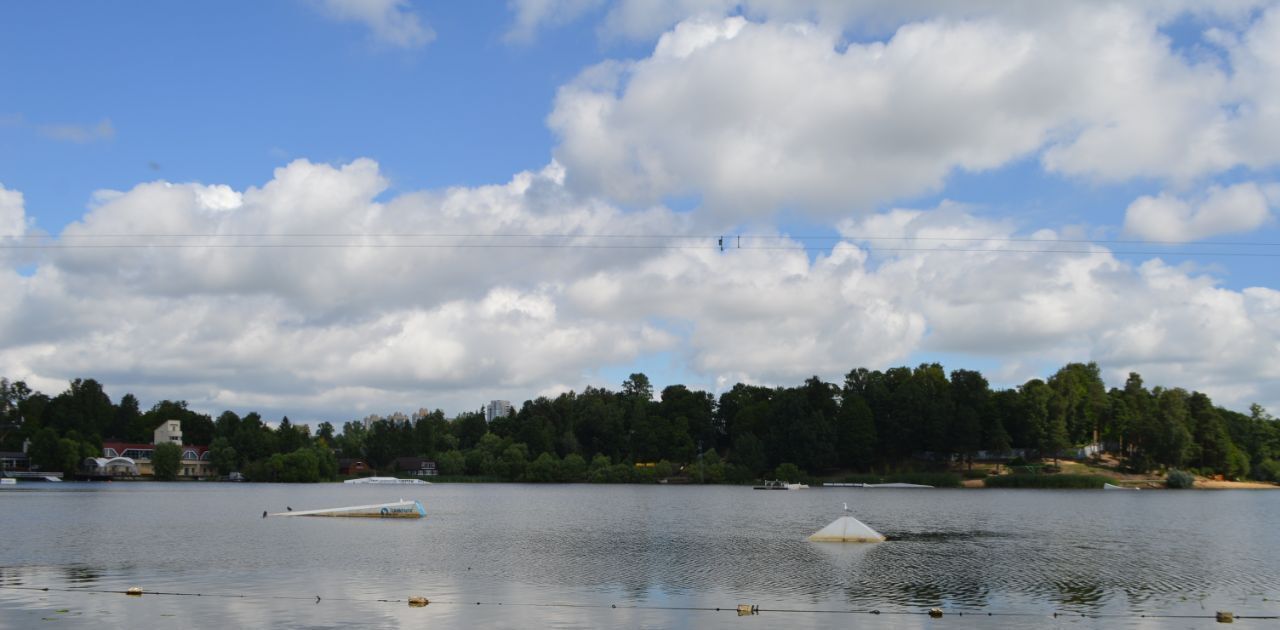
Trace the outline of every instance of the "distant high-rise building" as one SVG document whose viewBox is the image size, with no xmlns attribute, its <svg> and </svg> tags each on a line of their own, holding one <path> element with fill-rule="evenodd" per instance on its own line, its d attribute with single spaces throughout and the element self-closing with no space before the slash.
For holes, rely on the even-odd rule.
<svg viewBox="0 0 1280 630">
<path fill-rule="evenodd" d="M 372 414 L 363 419 L 362 422 L 366 429 L 371 429 L 373 424 L 380 421 L 386 421 L 396 426 L 405 425 L 413 425 L 413 420 L 408 416 L 401 412 L 396 412 L 384 417 L 376 414 Z"/>
<path fill-rule="evenodd" d="M 485 406 L 485 416 L 486 422 L 491 422 L 498 417 L 504 417 L 510 415 L 512 411 L 512 406 L 510 402 L 505 400 L 492 400 Z"/>
</svg>

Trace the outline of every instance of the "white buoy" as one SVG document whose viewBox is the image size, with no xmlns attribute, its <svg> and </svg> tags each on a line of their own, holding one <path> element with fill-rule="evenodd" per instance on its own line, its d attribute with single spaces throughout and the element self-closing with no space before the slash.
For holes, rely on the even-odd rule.
<svg viewBox="0 0 1280 630">
<path fill-rule="evenodd" d="M 882 535 L 852 516 L 842 516 L 817 532 L 808 537 L 808 541 L 819 542 L 855 542 L 862 543 L 883 541 L 887 539 Z"/>
</svg>

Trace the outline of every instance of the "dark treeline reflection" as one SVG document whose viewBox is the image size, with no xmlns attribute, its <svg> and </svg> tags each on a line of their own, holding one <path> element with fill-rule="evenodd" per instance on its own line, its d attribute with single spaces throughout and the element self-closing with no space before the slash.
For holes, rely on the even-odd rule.
<svg viewBox="0 0 1280 630">
<path fill-rule="evenodd" d="M 75 470 L 84 457 L 100 455 L 102 439 L 148 443 L 156 426 L 166 419 L 181 419 L 185 442 L 210 446 L 213 465 L 223 473 L 239 469 L 254 480 L 311 481 L 336 477 L 338 458 L 362 459 L 375 469 L 393 472 L 396 458 L 413 456 L 435 459 L 441 474 L 506 480 L 624 482 L 680 477 L 705 483 L 740 482 L 771 475 L 791 477 L 840 471 L 901 471 L 947 462 L 970 462 L 983 453 L 1055 458 L 1092 443 L 1120 458 L 1128 469 L 1185 468 L 1228 477 L 1280 480 L 1280 425 L 1256 403 L 1246 414 L 1216 406 L 1206 394 L 1178 388 L 1147 388 L 1138 374 L 1132 372 L 1122 387 L 1106 389 L 1096 364 L 1071 363 L 1046 380 L 1034 379 L 1011 389 L 992 389 L 982 373 L 957 368 L 948 375 L 939 363 L 879 370 L 854 369 L 838 385 L 813 377 L 792 388 L 737 384 L 719 396 L 674 384 L 656 393 L 645 374 L 632 374 L 617 391 L 596 387 L 528 401 L 510 415 L 487 422 L 480 410 L 448 418 L 439 410 L 366 422 L 320 423 L 315 432 L 284 417 L 271 428 L 258 413 L 224 412 L 216 418 L 190 410 L 184 401 L 163 400 L 144 412 L 131 393 L 114 402 L 94 379 L 75 379 L 64 392 L 52 397 L 30 389 L 23 381 L 0 380 L 0 449 L 15 450 L 29 438 L 31 460 L 45 469 Z"/>
</svg>

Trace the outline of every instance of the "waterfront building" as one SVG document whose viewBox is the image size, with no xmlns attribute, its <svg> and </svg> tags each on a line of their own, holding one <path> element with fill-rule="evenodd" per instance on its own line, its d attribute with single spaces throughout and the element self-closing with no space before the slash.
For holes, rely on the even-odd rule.
<svg viewBox="0 0 1280 630">
<path fill-rule="evenodd" d="M 513 408 L 510 402 L 506 400 L 491 400 L 485 407 L 485 416 L 486 422 L 491 422 L 498 417 L 505 417 L 511 415 Z"/>
<path fill-rule="evenodd" d="M 406 474 L 419 477 L 437 475 L 437 467 L 435 461 L 419 457 L 398 457 L 393 462 L 393 469 L 400 473 Z"/>
<path fill-rule="evenodd" d="M 29 470 L 29 459 L 26 453 L 21 452 L 0 451 L 0 471 L 25 471 Z"/>
<path fill-rule="evenodd" d="M 154 472 L 152 462 L 155 446 L 162 443 L 173 443 L 181 447 L 181 454 L 178 474 L 179 478 L 201 478 L 213 475 L 208 445 L 182 445 L 181 423 L 177 420 L 167 420 L 153 431 L 153 443 L 149 444 L 114 441 L 103 441 L 102 458 L 87 458 L 84 464 L 87 472 L 96 476 L 152 476 Z"/>
<path fill-rule="evenodd" d="M 158 444 L 170 442 L 180 445 L 182 444 L 182 435 L 181 424 L 179 420 L 166 420 L 158 427 L 153 431 L 153 444 Z"/>
</svg>

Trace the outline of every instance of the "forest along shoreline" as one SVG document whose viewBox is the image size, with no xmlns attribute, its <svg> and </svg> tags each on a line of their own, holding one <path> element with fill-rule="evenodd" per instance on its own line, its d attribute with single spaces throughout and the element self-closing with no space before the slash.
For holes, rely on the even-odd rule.
<svg viewBox="0 0 1280 630">
<path fill-rule="evenodd" d="M 994 487 L 1097 488 L 1103 484 L 1209 488 L 1248 487 L 1280 481 L 1280 422 L 1257 403 L 1246 413 L 1218 406 L 1204 393 L 1163 386 L 1148 388 L 1135 372 L 1119 387 L 1106 388 L 1096 363 L 1070 363 L 1048 377 L 1005 389 L 992 388 L 980 372 L 931 364 L 883 370 L 853 369 L 837 384 L 815 376 L 792 388 L 738 384 L 718 395 L 674 384 L 657 391 L 643 373 L 630 374 L 618 391 L 595 387 L 534 399 L 488 418 L 482 409 L 447 418 L 440 409 L 368 417 L 343 423 L 269 421 L 256 412 L 223 411 L 217 418 L 190 408 L 186 401 L 160 400 L 145 412 L 136 396 L 125 394 L 117 404 L 94 379 L 75 379 L 56 397 L 33 390 L 23 382 L 0 378 L 0 451 L 38 471 L 63 471 L 68 478 L 83 477 L 91 459 L 109 457 L 104 441 L 157 456 L 157 462 L 133 475 L 155 479 L 235 477 L 258 482 L 319 482 L 365 475 L 421 475 L 435 472 L 437 481 L 751 484 L 766 478 L 793 482 L 912 483 L 942 487 Z M 159 426 L 174 420 L 180 424 L 182 449 L 150 445 Z M 200 466 L 187 466 L 187 453 L 197 455 Z"/>
</svg>

